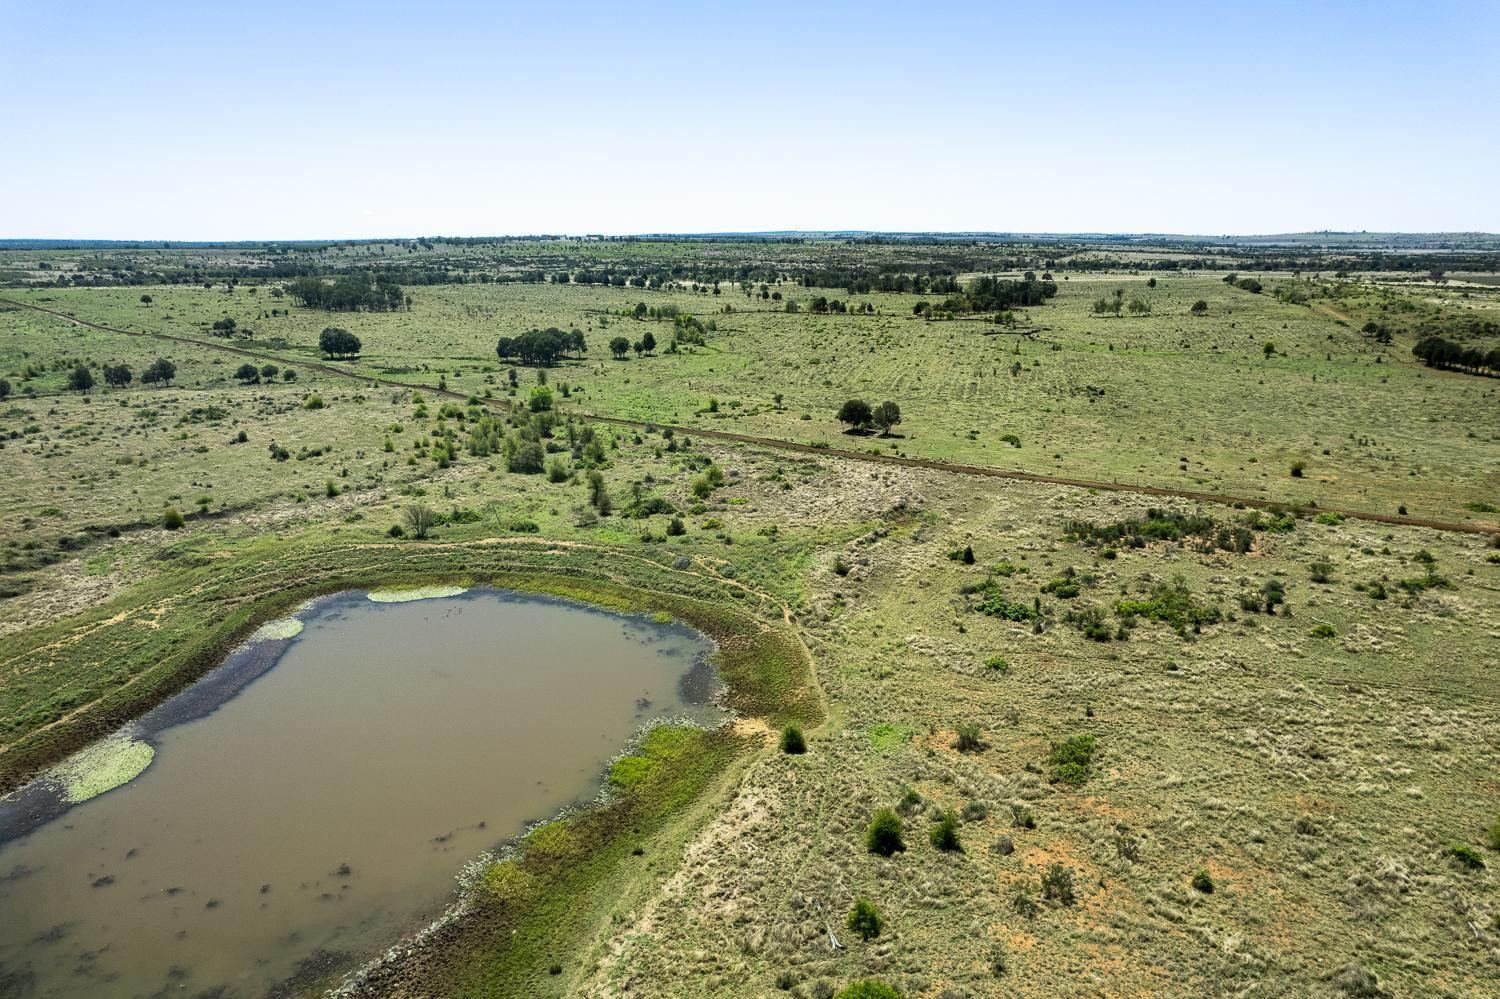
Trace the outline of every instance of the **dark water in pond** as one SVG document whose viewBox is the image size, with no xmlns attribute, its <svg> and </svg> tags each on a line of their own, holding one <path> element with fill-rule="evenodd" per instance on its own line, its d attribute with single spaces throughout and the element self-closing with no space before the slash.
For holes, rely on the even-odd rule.
<svg viewBox="0 0 1500 999">
<path fill-rule="evenodd" d="M 138 778 L 17 835 L 23 808 L 35 823 L 59 811 L 57 791 L 39 786 L 0 805 L 0 834 L 14 837 L 0 845 L 0 996 L 195 996 L 223 986 L 225 996 L 260 996 L 323 960 L 342 970 L 360 963 L 438 915 L 453 897 L 454 878 L 469 861 L 534 820 L 595 795 L 604 766 L 649 718 L 690 714 L 712 721 L 717 713 L 701 705 L 713 682 L 703 663 L 712 646 L 693 630 L 553 600 L 480 589 L 460 596 L 377 604 L 358 592 L 327 597 L 300 614 L 306 629 L 294 639 L 243 650 L 203 684 L 145 718 L 134 733 L 156 747 L 155 760 Z"/>
</svg>

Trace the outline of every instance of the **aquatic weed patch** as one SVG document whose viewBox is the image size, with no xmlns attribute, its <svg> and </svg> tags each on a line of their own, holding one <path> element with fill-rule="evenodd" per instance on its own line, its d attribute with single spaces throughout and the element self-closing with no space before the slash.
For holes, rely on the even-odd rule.
<svg viewBox="0 0 1500 999">
<path fill-rule="evenodd" d="M 70 804 L 78 804 L 129 782 L 145 770 L 154 758 L 155 750 L 149 743 L 136 739 L 124 732 L 91 745 L 75 754 L 56 768 L 50 776 L 60 784 L 64 798 Z"/>
<path fill-rule="evenodd" d="M 414 587 L 373 589 L 366 594 L 370 601 L 381 603 L 398 603 L 457 596 L 466 592 L 467 587 L 451 585 L 432 585 Z"/>
</svg>

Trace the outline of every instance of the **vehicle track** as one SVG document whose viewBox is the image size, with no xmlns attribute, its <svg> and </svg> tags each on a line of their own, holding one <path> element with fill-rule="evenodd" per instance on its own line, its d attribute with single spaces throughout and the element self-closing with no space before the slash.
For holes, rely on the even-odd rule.
<svg viewBox="0 0 1500 999">
<path fill-rule="evenodd" d="M 1289 503 L 1193 490 L 1057 476 L 1015 470 L 814 445 L 785 440 L 696 427 L 687 427 L 608 416 L 574 408 L 571 413 L 601 423 L 636 429 L 666 429 L 710 439 L 817 456 L 989 478 L 1173 498 L 1267 510 L 1284 509 Z M 172 334 L 125 330 L 83 320 L 63 312 L 7 298 L 0 298 L 0 304 L 30 309 L 97 331 L 157 340 L 228 353 L 255 360 L 294 364 L 319 372 L 372 385 L 402 388 L 464 401 L 470 396 L 463 392 L 358 373 L 330 365 Z M 1482 536 L 1498 534 L 1495 527 L 1387 514 L 1343 508 L 1318 506 L 1317 511 L 1339 514 L 1348 519 Z M 480 400 L 485 406 L 508 410 L 514 408 L 506 400 Z"/>
</svg>

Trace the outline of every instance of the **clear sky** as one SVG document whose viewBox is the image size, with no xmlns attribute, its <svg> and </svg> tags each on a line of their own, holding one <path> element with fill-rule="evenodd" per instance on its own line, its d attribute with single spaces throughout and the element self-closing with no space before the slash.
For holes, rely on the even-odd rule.
<svg viewBox="0 0 1500 999">
<path fill-rule="evenodd" d="M 1103 2 L 633 3 L 223 3 L 0 0 L 5 45 L 0 60 L 0 237 L 255 239 L 395 235 L 847 229 L 1264 233 L 1316 229 L 1500 231 L 1500 2 Z"/>
</svg>

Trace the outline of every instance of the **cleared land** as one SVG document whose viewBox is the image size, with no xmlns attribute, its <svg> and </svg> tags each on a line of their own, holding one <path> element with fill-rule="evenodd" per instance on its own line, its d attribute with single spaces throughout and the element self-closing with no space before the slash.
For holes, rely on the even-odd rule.
<svg viewBox="0 0 1500 999">
<path fill-rule="evenodd" d="M 679 615 L 721 636 L 742 722 L 734 731 L 642 747 L 660 780 L 622 789 L 620 810 L 546 828 L 480 881 L 471 915 L 364 984 L 370 994 L 824 995 L 856 978 L 877 975 L 912 995 L 1357 995 L 1372 979 L 1395 995 L 1489 995 L 1500 978 L 1500 889 L 1495 881 L 1500 749 L 1500 551 L 1487 535 L 1340 519 L 1334 505 L 1493 527 L 1500 479 L 1500 382 L 1418 364 L 1406 325 L 1385 345 L 1359 331 L 1369 318 L 1494 310 L 1482 281 L 1410 284 L 1393 270 L 1292 305 L 1269 294 L 1225 285 L 1220 274 L 1099 274 L 1056 267 L 1058 296 L 1006 324 L 914 318 L 916 295 L 768 284 L 786 297 L 871 302 L 874 315 L 785 313 L 741 294 L 549 284 L 410 285 L 411 310 L 330 315 L 243 285 L 8 289 L 2 294 L 109 326 L 202 339 L 203 347 L 104 333 L 19 308 L 0 312 L 0 371 L 14 391 L 0 406 L 5 601 L 0 604 L 0 775 L 12 782 L 189 678 L 246 630 L 307 593 L 371 581 L 481 579 Z M 502 453 L 472 454 L 465 445 L 511 391 L 494 339 L 537 326 L 583 329 L 590 352 L 546 371 L 560 420 L 541 441 L 561 475 L 512 473 Z M 1211 491 L 1308 506 L 1296 515 L 868 463 L 706 439 L 697 427 L 1048 474 Z M 65 380 L 80 361 L 142 368 L 159 355 L 177 362 L 174 384 L 71 392 Z M 834 410 L 849 396 L 901 403 L 900 437 L 845 437 Z M 643 300 L 716 321 L 704 344 L 664 354 L 674 324 L 618 316 Z M 299 373 L 241 386 L 225 345 L 271 354 Z M 897 809 L 907 848 L 886 859 L 866 850 L 866 825 L 885 807 Z M 364 341 L 358 360 L 329 363 L 316 350 L 324 326 L 345 326 Z M 327 375 L 323 365 L 475 395 L 475 403 Z M 1092 304 L 1120 287 L 1151 297 L 1151 315 L 1095 316 Z M 843 927 L 856 896 L 878 906 L 886 926 L 867 943 Z M 428 539 L 389 536 L 410 505 L 430 505 L 440 521 Z M 718 261 L 749 249 L 645 245 L 629 253 Z M 651 328 L 656 354 L 611 360 L 608 338 Z M 807 728 L 807 755 L 780 754 L 775 730 L 790 720 Z M 928 833 L 951 808 L 962 850 L 938 850 Z M 1064 770 L 1055 743 L 1092 736 L 1081 770 Z M 675 425 L 676 434 L 589 422 L 584 412 Z M 210 325 L 228 314 L 252 334 L 216 338 Z M 588 473 L 599 473 L 614 510 L 600 517 Z M 526 403 L 538 375 L 522 368 L 514 399 Z M 181 531 L 161 527 L 166 505 L 189 515 Z M 828 259 L 885 253 L 830 244 Z M 352 266 L 376 251 L 330 249 Z M 824 914 L 847 949 L 829 951 Z M 9 271 L 34 276 L 39 250 Z"/>
</svg>

